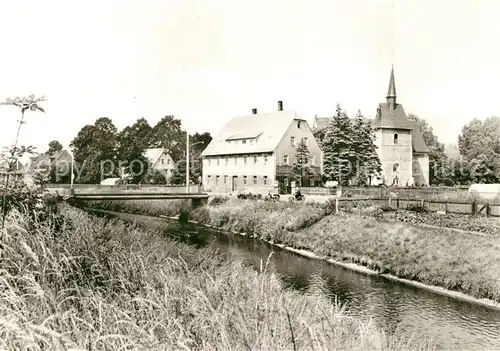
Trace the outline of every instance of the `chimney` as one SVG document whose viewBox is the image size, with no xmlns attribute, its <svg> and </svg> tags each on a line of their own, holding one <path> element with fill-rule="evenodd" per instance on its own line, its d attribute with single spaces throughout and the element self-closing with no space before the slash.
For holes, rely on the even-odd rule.
<svg viewBox="0 0 500 351">
<path fill-rule="evenodd" d="M 257 114 L 257 109 L 255 108 L 252 109 L 252 114 Z"/>
<path fill-rule="evenodd" d="M 283 101 L 278 101 L 278 111 L 282 111 L 283 109 Z"/>
</svg>

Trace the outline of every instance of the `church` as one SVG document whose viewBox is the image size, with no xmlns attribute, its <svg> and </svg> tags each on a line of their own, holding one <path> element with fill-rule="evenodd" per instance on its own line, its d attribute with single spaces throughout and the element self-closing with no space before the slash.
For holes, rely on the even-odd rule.
<svg viewBox="0 0 500 351">
<path fill-rule="evenodd" d="M 388 91 L 385 103 L 379 103 L 375 118 L 371 121 L 375 135 L 375 143 L 382 167 L 382 173 L 380 179 L 374 179 L 371 185 L 385 184 L 389 186 L 429 186 L 429 149 L 417 124 L 408 118 L 402 105 L 397 102 L 396 88 L 393 68 L 392 67 Z M 316 129 L 325 127 L 330 118 L 320 118 L 316 117 L 313 125 Z"/>
</svg>

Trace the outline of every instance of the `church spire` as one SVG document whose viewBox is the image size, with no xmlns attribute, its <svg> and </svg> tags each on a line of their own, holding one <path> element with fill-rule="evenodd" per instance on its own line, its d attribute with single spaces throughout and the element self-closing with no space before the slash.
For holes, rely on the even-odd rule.
<svg viewBox="0 0 500 351">
<path fill-rule="evenodd" d="M 386 98 L 387 99 L 387 103 L 393 106 L 396 104 L 396 91 L 394 73 L 394 68 L 392 65 L 390 80 L 388 91 Z"/>
</svg>

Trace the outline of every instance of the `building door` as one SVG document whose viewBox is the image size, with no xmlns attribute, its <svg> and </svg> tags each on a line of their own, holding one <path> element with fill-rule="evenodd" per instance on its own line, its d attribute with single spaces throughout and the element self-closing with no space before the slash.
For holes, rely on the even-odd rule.
<svg viewBox="0 0 500 351">
<path fill-rule="evenodd" d="M 232 189 L 233 193 L 235 191 L 237 191 L 238 176 L 237 178 L 237 176 L 233 176 L 232 179 Z"/>
</svg>

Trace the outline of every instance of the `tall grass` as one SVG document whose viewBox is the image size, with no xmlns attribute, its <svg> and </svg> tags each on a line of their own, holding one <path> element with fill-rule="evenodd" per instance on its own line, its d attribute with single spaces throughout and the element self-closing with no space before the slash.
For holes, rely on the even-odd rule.
<svg viewBox="0 0 500 351">
<path fill-rule="evenodd" d="M 407 341 L 385 335 L 369 320 L 363 322 L 330 303 L 319 283 L 305 295 L 283 289 L 277 274 L 266 270 L 256 271 L 246 266 L 236 257 L 206 249 L 198 250 L 169 240 L 160 234 L 118 221 L 91 217 L 78 210 L 65 208 L 62 224 L 56 231 L 48 219 L 43 222 L 34 221 L 14 210 L 10 213 L 4 230 L 6 251 L 0 272 L 0 349 L 59 350 L 73 349 L 102 350 L 165 350 L 169 349 L 218 350 L 262 349 L 377 350 L 425 349 L 430 345 L 424 340 Z"/>
<path fill-rule="evenodd" d="M 232 199 L 221 204 L 202 207 L 191 212 L 190 217 L 204 224 L 227 230 L 249 233 L 263 239 L 285 244 L 298 249 L 305 249 L 340 260 L 357 263 L 379 271 L 469 294 L 478 298 L 488 298 L 500 302 L 500 236 L 481 236 L 464 233 L 451 232 L 445 229 L 420 227 L 410 224 L 377 219 L 367 216 L 344 213 L 333 215 L 323 205 L 317 205 L 246 201 Z M 128 203 L 129 208 L 136 206 L 141 207 L 143 212 L 147 212 L 152 208 L 162 207 L 151 203 Z M 119 209 L 120 204 L 114 203 L 115 209 Z"/>
</svg>

